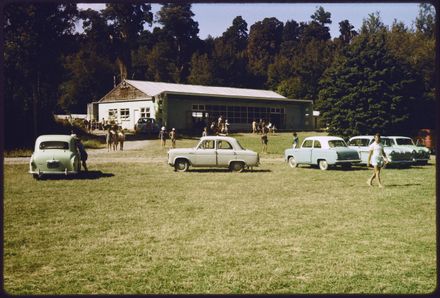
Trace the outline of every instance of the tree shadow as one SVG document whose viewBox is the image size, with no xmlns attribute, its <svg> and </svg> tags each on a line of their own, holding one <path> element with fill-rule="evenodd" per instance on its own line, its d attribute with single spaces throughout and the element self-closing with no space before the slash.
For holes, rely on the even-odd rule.
<svg viewBox="0 0 440 298">
<path fill-rule="evenodd" d="M 81 172 L 75 175 L 69 175 L 67 176 L 63 174 L 55 175 L 46 175 L 38 179 L 41 180 L 93 180 L 103 178 L 113 177 L 115 175 L 111 173 L 104 173 L 101 171 L 90 171 L 84 172 L 86 171 L 81 171 Z"/>
</svg>

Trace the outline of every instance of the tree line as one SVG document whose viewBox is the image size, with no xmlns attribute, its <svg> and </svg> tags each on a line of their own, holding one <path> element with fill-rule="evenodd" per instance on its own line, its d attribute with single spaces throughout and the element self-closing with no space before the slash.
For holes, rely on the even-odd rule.
<svg viewBox="0 0 440 298">
<path fill-rule="evenodd" d="M 44 3 L 14 3 L 4 6 L 4 62 L 5 82 L 4 86 L 6 137 L 6 147 L 31 145 L 37 135 L 52 131 L 52 113 L 85 113 L 87 103 L 98 100 L 123 79 L 127 79 L 264 89 L 271 89 L 289 98 L 313 100 L 330 132 L 344 136 L 379 131 L 386 133 L 402 132 L 409 129 L 434 127 L 434 91 L 435 81 L 434 58 L 435 38 L 434 34 L 435 12 L 430 4 L 420 4 L 419 14 L 411 28 L 396 20 L 391 26 L 385 26 L 378 13 L 369 14 L 358 31 L 348 20 L 339 22 L 339 36 L 332 39 L 330 35 L 331 13 L 320 6 L 305 23 L 291 20 L 284 23 L 273 16 L 250 25 L 239 15 L 220 37 L 198 38 L 199 28 L 189 4 L 174 3 L 164 4 L 154 16 L 149 3 L 110 3 L 101 10 L 81 10 L 74 4 Z M 76 32 L 74 25 L 81 21 L 83 32 Z M 153 26 L 152 30 L 145 30 L 146 25 Z"/>
</svg>

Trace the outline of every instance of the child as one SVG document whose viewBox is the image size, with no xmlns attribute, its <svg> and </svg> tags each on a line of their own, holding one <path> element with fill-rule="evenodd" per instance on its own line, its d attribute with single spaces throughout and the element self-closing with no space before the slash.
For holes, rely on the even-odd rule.
<svg viewBox="0 0 440 298">
<path fill-rule="evenodd" d="M 165 148 L 167 136 L 167 134 L 166 130 L 164 126 L 162 126 L 161 131 L 159 133 L 159 137 L 161 140 L 161 147 L 164 148 Z"/>
<path fill-rule="evenodd" d="M 176 146 L 176 133 L 175 128 L 172 128 L 171 132 L 170 133 L 170 137 L 172 144 L 172 146 L 170 147 L 175 148 Z"/>
</svg>

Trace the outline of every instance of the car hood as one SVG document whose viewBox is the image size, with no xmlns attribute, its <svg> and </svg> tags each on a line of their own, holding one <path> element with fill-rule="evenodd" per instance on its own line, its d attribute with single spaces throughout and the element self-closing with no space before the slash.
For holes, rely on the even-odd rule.
<svg viewBox="0 0 440 298">
<path fill-rule="evenodd" d="M 410 151 L 423 152 L 429 152 L 429 149 L 424 147 L 420 147 L 412 145 L 398 145 L 399 148 L 402 148 Z"/>
</svg>

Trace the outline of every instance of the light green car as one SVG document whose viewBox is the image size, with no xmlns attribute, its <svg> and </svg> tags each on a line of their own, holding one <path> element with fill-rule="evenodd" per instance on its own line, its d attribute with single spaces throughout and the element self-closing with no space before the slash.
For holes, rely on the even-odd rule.
<svg viewBox="0 0 440 298">
<path fill-rule="evenodd" d="M 404 149 L 411 150 L 413 155 L 413 162 L 417 163 L 418 164 L 427 164 L 430 158 L 430 153 L 431 153 L 429 149 L 423 146 L 416 146 L 411 138 L 402 136 L 388 136 L 386 137 L 392 140 L 392 145 L 398 148 L 402 148 Z"/>
<path fill-rule="evenodd" d="M 73 174 L 78 174 L 81 169 L 80 154 L 75 143 L 75 137 L 70 135 L 41 135 L 36 139 L 34 151 L 31 157 L 29 165 L 29 173 L 32 174 L 35 179 L 38 179 L 45 175 L 60 174 L 68 175 Z"/>
</svg>

